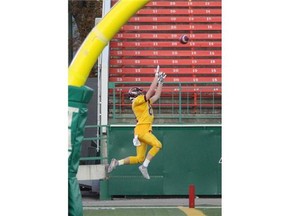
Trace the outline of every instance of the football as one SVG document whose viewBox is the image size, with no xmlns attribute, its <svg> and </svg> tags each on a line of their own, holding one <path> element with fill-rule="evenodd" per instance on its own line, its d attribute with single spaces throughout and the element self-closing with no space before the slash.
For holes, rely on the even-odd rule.
<svg viewBox="0 0 288 216">
<path fill-rule="evenodd" d="M 189 37 L 186 35 L 182 35 L 179 40 L 182 44 L 187 44 L 189 40 Z"/>
</svg>

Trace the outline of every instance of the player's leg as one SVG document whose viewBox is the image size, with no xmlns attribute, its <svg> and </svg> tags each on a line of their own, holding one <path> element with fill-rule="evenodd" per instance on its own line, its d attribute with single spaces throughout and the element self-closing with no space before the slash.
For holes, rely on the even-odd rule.
<svg viewBox="0 0 288 216">
<path fill-rule="evenodd" d="M 149 150 L 149 151 L 144 162 L 144 166 L 147 167 L 154 156 L 159 152 L 162 147 L 162 143 L 157 139 L 155 135 L 154 135 L 150 132 L 145 134 L 141 137 L 141 141 L 153 147 Z"/>
<path fill-rule="evenodd" d="M 144 161 L 147 148 L 147 146 L 146 144 L 141 142 L 141 145 L 136 147 L 136 156 L 130 156 L 123 159 L 117 160 L 114 158 L 112 159 L 110 164 L 108 168 L 108 173 L 112 172 L 117 166 L 133 164 L 142 163 Z"/>
<path fill-rule="evenodd" d="M 149 132 L 149 133 L 144 134 L 144 135 L 139 137 L 139 139 L 140 141 L 145 143 L 151 146 L 153 146 L 152 147 L 148 153 L 142 165 L 138 167 L 140 168 L 139 169 L 144 177 L 144 178 L 149 179 L 150 179 L 147 168 L 150 162 L 153 158 L 160 150 L 162 148 L 162 144 L 161 143 L 153 134 Z"/>
<path fill-rule="evenodd" d="M 132 164 L 143 163 L 144 159 L 145 161 L 145 156 L 147 149 L 147 144 L 143 142 L 140 141 L 141 145 L 137 146 L 136 149 L 136 156 L 130 156 L 129 159 L 129 164 Z"/>
</svg>

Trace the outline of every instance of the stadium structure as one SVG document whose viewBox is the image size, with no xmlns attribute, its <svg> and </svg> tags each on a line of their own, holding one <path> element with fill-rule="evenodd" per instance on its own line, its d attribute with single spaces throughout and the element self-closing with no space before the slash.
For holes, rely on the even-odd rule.
<svg viewBox="0 0 288 216">
<path fill-rule="evenodd" d="M 197 195 L 221 196 L 221 113 L 222 107 L 221 100 L 222 96 L 221 43 L 221 1 L 217 0 L 210 1 L 202 0 L 195 1 L 175 0 L 153 0 L 146 5 L 133 16 L 129 20 L 111 40 L 100 55 L 96 64 L 98 71 L 97 77 L 88 77 L 86 85 L 95 91 L 88 105 L 88 115 L 81 150 L 80 166 L 77 174 L 77 178 L 82 188 L 98 193 L 101 200 L 111 199 L 116 196 L 187 196 L 189 184 L 195 185 Z M 155 69 L 158 64 L 167 75 L 163 88 L 161 98 L 153 107 L 155 117 L 153 132 L 163 144 L 163 148 L 155 158 L 149 167 L 150 180 L 144 179 L 138 170 L 138 166 L 123 166 L 108 175 L 106 170 L 111 158 L 122 158 L 126 155 L 135 155 L 135 148 L 132 143 L 135 118 L 131 110 L 131 104 L 127 96 L 128 89 L 132 86 L 140 86 L 147 89 L 153 78 Z M 104 0 L 102 15 L 106 15 L 118 0 Z M 188 44 L 180 44 L 179 39 L 182 35 L 186 35 L 190 38 Z M 95 25 L 102 19 L 96 18 Z"/>
</svg>

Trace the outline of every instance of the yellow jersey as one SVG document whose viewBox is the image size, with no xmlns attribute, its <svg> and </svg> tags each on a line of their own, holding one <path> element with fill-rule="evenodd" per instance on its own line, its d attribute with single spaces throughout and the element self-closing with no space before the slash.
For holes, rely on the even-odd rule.
<svg viewBox="0 0 288 216">
<path fill-rule="evenodd" d="M 139 135 L 147 132 L 152 131 L 152 124 L 154 120 L 154 116 L 153 111 L 150 100 L 146 100 L 146 99 L 145 95 L 139 95 L 133 100 L 132 105 L 132 109 L 137 120 L 137 124 L 134 131 L 135 131 L 135 134 Z"/>
</svg>

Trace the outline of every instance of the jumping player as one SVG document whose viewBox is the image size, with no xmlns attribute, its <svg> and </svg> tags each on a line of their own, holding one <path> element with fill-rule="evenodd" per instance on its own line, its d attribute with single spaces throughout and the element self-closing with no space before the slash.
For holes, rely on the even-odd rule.
<svg viewBox="0 0 288 216">
<path fill-rule="evenodd" d="M 129 90 L 128 94 L 130 99 L 132 103 L 132 109 L 137 120 L 137 123 L 134 129 L 134 136 L 133 143 L 136 148 L 136 156 L 130 156 L 120 160 L 112 159 L 110 164 L 108 168 L 108 173 L 109 173 L 118 166 L 123 165 L 142 163 L 144 163 L 138 167 L 144 178 L 150 179 L 150 177 L 147 168 L 150 162 L 153 158 L 159 151 L 162 147 L 161 143 L 152 133 L 152 124 L 154 119 L 153 110 L 151 105 L 157 101 L 160 97 L 162 91 L 162 87 L 166 74 L 160 71 L 160 68 L 158 64 L 155 74 L 155 77 L 152 82 L 149 89 L 145 95 L 143 89 L 138 87 L 134 87 Z M 152 147 L 145 158 L 148 144 Z"/>
</svg>

